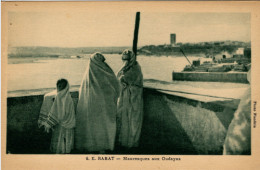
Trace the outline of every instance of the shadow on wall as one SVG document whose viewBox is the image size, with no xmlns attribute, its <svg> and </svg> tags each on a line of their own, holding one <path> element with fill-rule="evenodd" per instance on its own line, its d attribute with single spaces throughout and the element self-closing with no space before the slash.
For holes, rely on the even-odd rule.
<svg viewBox="0 0 260 170">
<path fill-rule="evenodd" d="M 151 154 L 197 154 L 197 152 L 188 136 L 184 130 L 174 114 L 165 101 L 162 95 L 154 91 L 145 91 L 144 103 L 144 110 L 145 110 L 143 126 L 140 144 L 140 148 L 142 153 Z"/>
<path fill-rule="evenodd" d="M 222 154 L 223 150 L 223 145 L 227 129 L 232 119 L 235 110 L 222 107 L 212 107 L 213 111 L 205 108 L 210 108 L 212 104 L 208 104 L 206 103 L 202 104 L 198 101 L 190 100 L 184 98 L 160 93 L 150 90 L 146 90 L 144 99 L 145 105 L 145 113 L 140 149 L 143 149 L 142 153 L 157 154 L 183 154 L 181 155 L 211 154 L 215 155 Z"/>
<path fill-rule="evenodd" d="M 41 106 L 43 100 L 43 96 L 31 96 L 29 97 L 24 97 L 8 98 L 7 101 L 7 153 L 48 153 L 50 144 L 51 134 L 43 133 L 43 130 L 38 128 L 37 122 Z"/>
<path fill-rule="evenodd" d="M 8 98 L 7 101 L 7 148 L 6 153 L 23 154 L 50 154 L 50 149 L 51 133 L 45 133 L 43 128 L 39 129 L 37 124 L 41 106 L 43 101 L 43 95 L 39 95 L 35 96 L 31 96 L 19 97 Z M 78 98 L 73 98 L 75 105 L 77 102 Z M 77 93 L 72 93 L 72 97 L 77 96 Z"/>
</svg>

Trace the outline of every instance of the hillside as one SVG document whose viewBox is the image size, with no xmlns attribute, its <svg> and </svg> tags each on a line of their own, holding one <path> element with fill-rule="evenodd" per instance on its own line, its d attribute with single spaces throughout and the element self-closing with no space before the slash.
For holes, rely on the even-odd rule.
<svg viewBox="0 0 260 170">
<path fill-rule="evenodd" d="M 212 42 L 190 43 L 178 43 L 174 46 L 168 45 L 150 45 L 139 47 L 138 51 L 138 55 L 145 55 L 150 56 L 148 55 L 165 56 L 181 56 L 183 55 L 180 50 L 181 48 L 185 54 L 190 55 L 195 55 L 197 54 L 207 56 L 212 56 L 223 52 L 227 52 L 231 54 L 235 52 L 239 48 L 246 48 L 251 47 L 251 43 L 242 42 L 234 41 L 222 41 L 220 42 Z M 133 47 L 81 47 L 77 48 L 47 47 L 10 47 L 8 50 L 8 57 L 12 58 L 31 57 L 53 57 L 55 58 L 61 56 L 81 55 L 86 54 L 91 54 L 95 52 L 100 52 L 106 54 L 121 54 L 124 49 L 130 49 Z"/>
<path fill-rule="evenodd" d="M 70 55 L 74 55 L 91 54 L 95 52 L 100 52 L 106 54 L 118 54 L 122 53 L 123 50 L 132 47 L 89 47 L 71 48 L 51 47 L 12 47 L 8 49 L 8 57 L 12 58 L 29 57 L 56 57 Z"/>
<path fill-rule="evenodd" d="M 246 48 L 251 47 L 251 44 L 249 43 L 233 41 L 223 41 L 221 42 L 212 42 L 192 43 L 187 43 L 181 44 L 183 43 L 177 43 L 176 46 L 166 45 L 162 45 L 154 46 L 156 45 L 143 46 L 143 47 L 139 49 L 139 54 L 148 55 L 155 55 L 159 56 L 163 55 L 165 56 L 174 55 L 176 56 L 183 55 L 180 50 L 181 49 L 188 55 L 198 54 L 202 54 L 206 56 L 218 54 L 224 51 L 225 51 L 231 54 L 235 52 L 238 48 Z"/>
</svg>

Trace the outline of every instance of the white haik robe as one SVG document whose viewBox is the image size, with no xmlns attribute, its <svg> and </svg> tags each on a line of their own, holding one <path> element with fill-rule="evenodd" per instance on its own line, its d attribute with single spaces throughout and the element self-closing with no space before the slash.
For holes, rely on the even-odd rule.
<svg viewBox="0 0 260 170">
<path fill-rule="evenodd" d="M 99 53 L 94 53 L 96 54 L 92 55 L 86 69 L 81 85 L 79 92 L 79 99 L 77 107 L 76 120 L 77 125 L 75 133 L 75 147 L 78 151 L 83 152 L 95 152 L 108 150 L 112 150 L 114 149 L 116 130 L 116 119 L 118 91 L 118 83 L 115 75 L 111 68 L 105 63 L 105 59 L 103 55 Z"/>
<path fill-rule="evenodd" d="M 234 112 L 234 117 L 229 126 L 224 144 L 223 148 L 224 148 L 223 154 L 226 155 L 250 155 L 251 153 L 251 87 L 249 87 L 241 99 L 238 107 L 235 113 Z M 250 84 L 251 82 L 251 69 L 248 73 L 248 80 Z"/>
<path fill-rule="evenodd" d="M 74 137 L 75 117 L 75 113 L 74 104 L 69 91 L 69 84 L 67 84 L 66 88 L 58 92 L 52 92 L 45 95 L 39 119 L 39 123 L 42 125 L 48 124 L 49 126 L 53 128 L 50 150 L 54 153 L 59 154 L 70 153 L 71 151 L 74 147 Z M 54 98 L 55 96 L 54 101 L 53 100 L 53 96 Z"/>
<path fill-rule="evenodd" d="M 134 147 L 138 147 L 141 133 L 143 118 L 143 77 L 142 73 L 141 68 L 132 52 L 127 52 L 129 56 L 129 59 L 125 66 L 118 73 L 117 77 L 120 83 L 120 94 L 118 102 L 118 141 L 121 146 L 129 148 Z"/>
</svg>

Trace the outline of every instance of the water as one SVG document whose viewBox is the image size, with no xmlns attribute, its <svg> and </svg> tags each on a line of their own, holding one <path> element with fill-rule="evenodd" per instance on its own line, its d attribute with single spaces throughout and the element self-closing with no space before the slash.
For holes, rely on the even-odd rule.
<svg viewBox="0 0 260 170">
<path fill-rule="evenodd" d="M 9 92 L 10 91 L 31 89 L 48 88 L 55 87 L 56 81 L 60 78 L 66 78 L 70 83 L 70 85 L 80 85 L 89 57 L 78 59 L 51 59 L 39 60 L 36 62 L 28 63 L 12 64 L 8 64 L 7 68 L 8 84 L 7 88 Z M 183 57 L 168 57 L 142 56 L 138 56 L 137 60 L 141 64 L 143 74 L 145 79 L 154 79 L 166 81 L 171 81 L 172 71 L 182 71 L 185 66 L 189 62 Z M 105 55 L 106 61 L 114 71 L 116 74 L 122 65 L 121 56 L 116 54 L 112 54 L 110 55 Z M 206 58 L 189 56 L 188 58 L 191 62 L 200 58 L 201 62 L 211 60 Z"/>
</svg>

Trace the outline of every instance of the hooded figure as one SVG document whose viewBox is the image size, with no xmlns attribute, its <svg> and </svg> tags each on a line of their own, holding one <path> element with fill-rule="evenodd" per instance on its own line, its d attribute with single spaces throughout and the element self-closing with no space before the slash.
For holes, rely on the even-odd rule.
<svg viewBox="0 0 260 170">
<path fill-rule="evenodd" d="M 57 91 L 54 91 L 45 95 L 40 114 L 38 122 L 39 126 L 45 126 L 45 130 L 49 133 L 49 129 L 53 129 L 50 149 L 52 152 L 57 154 L 70 153 L 74 146 L 74 137 L 75 117 L 75 113 L 74 104 L 69 91 L 69 85 L 66 79 L 62 79 L 57 81 Z"/>
<path fill-rule="evenodd" d="M 77 125 L 75 133 L 75 147 L 78 151 L 83 152 L 103 152 L 107 150 L 113 150 L 115 141 L 116 129 L 116 123 L 117 101 L 119 90 L 118 83 L 115 75 L 111 68 L 106 64 L 105 59 L 103 55 L 99 53 L 94 53 L 91 57 L 86 69 L 81 85 L 79 92 L 79 99 L 77 107 L 76 121 Z"/>
<path fill-rule="evenodd" d="M 143 117 L 143 77 L 140 65 L 138 63 L 136 60 L 136 56 L 133 52 L 129 50 L 125 50 L 122 55 L 122 59 L 124 63 L 123 67 L 120 70 L 117 75 L 117 79 L 119 80 L 120 84 L 120 95 L 118 101 L 118 116 L 117 120 L 118 124 L 118 139 L 119 145 L 127 148 L 138 147 L 139 143 L 139 140 L 141 132 Z"/>
<path fill-rule="evenodd" d="M 226 155 L 250 155 L 251 153 L 251 87 L 249 87 L 241 99 L 238 107 L 235 113 L 234 112 L 234 117 L 229 126 L 224 144 L 224 149 L 223 154 Z M 247 77 L 249 83 L 251 83 L 251 68 L 248 72 Z"/>
</svg>

